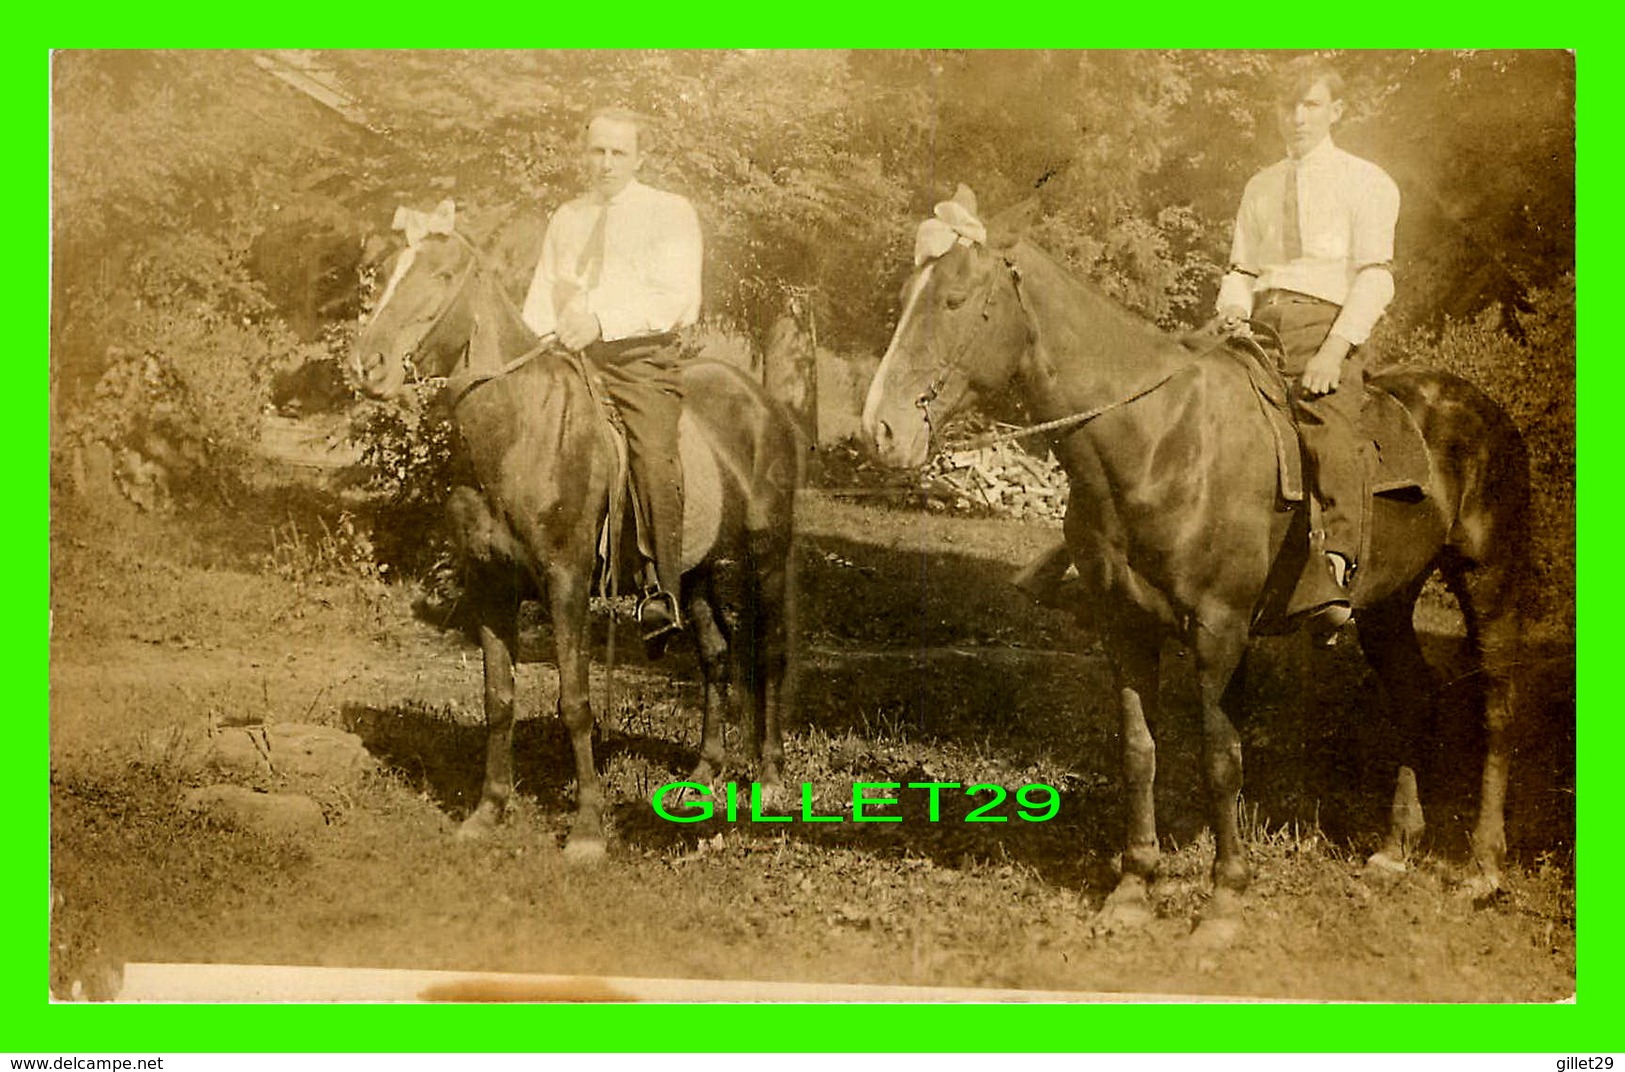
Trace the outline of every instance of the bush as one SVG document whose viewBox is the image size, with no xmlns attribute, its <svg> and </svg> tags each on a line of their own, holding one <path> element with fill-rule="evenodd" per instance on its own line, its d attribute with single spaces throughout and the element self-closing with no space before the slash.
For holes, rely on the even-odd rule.
<svg viewBox="0 0 1625 1072">
<path fill-rule="evenodd" d="M 450 546 L 441 524 L 447 498 L 456 478 L 453 453 L 455 429 L 444 412 L 432 404 L 438 386 L 419 385 L 400 402 L 366 402 L 352 417 L 351 436 L 361 447 L 367 490 L 378 497 L 374 508 L 373 541 L 379 566 L 393 577 L 429 577 L 450 558 Z"/>
<path fill-rule="evenodd" d="M 320 348 L 297 342 L 275 321 L 260 323 L 226 316 L 206 306 L 137 306 L 124 324 L 123 345 L 108 348 L 109 366 L 63 425 L 57 447 L 71 449 L 103 443 L 120 459 L 119 474 L 125 493 L 143 506 L 163 509 L 175 493 L 230 498 L 254 455 L 274 371 L 307 358 Z"/>
<path fill-rule="evenodd" d="M 1439 330 L 1418 330 L 1399 340 L 1389 350 L 1459 375 L 1477 384 L 1506 410 L 1521 430 L 1530 455 L 1532 488 L 1531 521 L 1534 564 L 1533 605 L 1538 614 L 1558 620 L 1572 634 L 1575 616 L 1576 484 L 1575 480 L 1576 402 L 1575 279 L 1570 274 L 1552 288 L 1530 291 L 1528 309 L 1508 314 L 1494 307 L 1464 321 L 1449 320 Z"/>
</svg>

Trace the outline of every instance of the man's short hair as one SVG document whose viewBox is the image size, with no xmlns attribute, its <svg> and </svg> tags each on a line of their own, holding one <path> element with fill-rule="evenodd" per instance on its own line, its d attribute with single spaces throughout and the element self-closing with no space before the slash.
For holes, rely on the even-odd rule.
<svg viewBox="0 0 1625 1072">
<path fill-rule="evenodd" d="M 1294 103 L 1303 97 L 1318 83 L 1325 82 L 1332 100 L 1341 100 L 1344 92 L 1344 81 L 1337 69 L 1328 61 L 1318 56 L 1305 55 L 1296 58 L 1283 66 L 1278 72 L 1275 82 L 1275 99 L 1277 103 Z"/>
<path fill-rule="evenodd" d="M 591 125 L 600 119 L 629 124 L 635 128 L 639 152 L 647 152 L 653 139 L 652 134 L 653 123 L 650 117 L 631 109 L 619 106 L 608 106 L 595 109 L 588 115 L 581 128 L 580 136 L 584 144 Z"/>
</svg>

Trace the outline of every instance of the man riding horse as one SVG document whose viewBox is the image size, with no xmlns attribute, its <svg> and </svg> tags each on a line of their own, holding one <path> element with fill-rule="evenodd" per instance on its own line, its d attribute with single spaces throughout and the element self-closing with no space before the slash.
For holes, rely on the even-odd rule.
<svg viewBox="0 0 1625 1072">
<path fill-rule="evenodd" d="M 1246 185 L 1235 225 L 1230 268 L 1222 279 L 1216 303 L 1218 329 L 1224 335 L 1250 336 L 1249 324 L 1264 328 L 1256 341 L 1276 349 L 1283 373 L 1292 381 L 1292 407 L 1312 476 L 1319 521 L 1309 537 L 1325 566 L 1311 564 L 1293 597 L 1295 605 L 1305 607 L 1309 629 L 1327 644 L 1351 618 L 1349 586 L 1364 538 L 1367 452 L 1359 421 L 1366 372 L 1361 347 L 1394 295 L 1391 258 L 1400 196 L 1391 178 L 1376 165 L 1345 152 L 1331 141 L 1330 130 L 1343 113 L 1342 79 L 1330 65 L 1312 56 L 1288 63 L 1279 80 L 1275 111 L 1288 156 L 1257 173 Z M 1016 585 L 1039 601 L 1059 605 L 1056 588 L 1073 561 L 1063 541 L 1038 556 L 1015 580 Z"/>
<path fill-rule="evenodd" d="M 1248 320 L 1266 327 L 1266 339 L 1279 341 L 1284 374 L 1297 381 L 1292 400 L 1321 515 L 1313 540 L 1325 554 L 1327 569 L 1309 571 L 1319 585 L 1310 598 L 1310 629 L 1330 638 L 1351 617 L 1347 584 L 1358 560 L 1363 532 L 1366 457 L 1358 424 L 1366 374 L 1361 347 L 1394 295 L 1391 263 L 1400 192 L 1380 167 L 1345 152 L 1331 141 L 1331 127 L 1343 116 L 1342 80 L 1334 69 L 1316 57 L 1303 57 L 1286 66 L 1278 86 L 1275 111 L 1288 156 L 1257 173 L 1246 185 L 1235 225 L 1230 268 L 1221 283 L 1216 305 L 1222 332 L 1243 333 Z"/>
<path fill-rule="evenodd" d="M 683 400 L 677 331 L 697 321 L 701 298 L 702 240 L 696 213 L 686 197 L 649 187 L 636 180 L 645 144 L 645 119 L 625 109 L 600 109 L 589 118 L 583 140 L 583 164 L 589 191 L 559 208 L 550 219 L 538 265 L 523 306 L 523 319 L 540 336 L 555 335 L 562 346 L 587 358 L 598 373 L 626 431 L 635 497 L 653 551 L 638 612 L 646 642 L 657 644 L 683 627 L 678 596 L 682 566 L 683 482 L 677 431 Z"/>
</svg>

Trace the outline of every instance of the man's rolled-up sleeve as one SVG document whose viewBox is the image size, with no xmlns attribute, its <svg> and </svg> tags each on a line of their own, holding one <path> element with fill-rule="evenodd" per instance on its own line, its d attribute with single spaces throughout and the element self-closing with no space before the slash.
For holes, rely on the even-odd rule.
<svg viewBox="0 0 1625 1072">
<path fill-rule="evenodd" d="M 1331 330 L 1356 345 L 1364 343 L 1394 296 L 1395 289 L 1391 266 L 1394 253 L 1394 236 L 1400 205 L 1399 189 L 1385 173 L 1374 171 L 1368 178 L 1355 205 L 1351 225 L 1350 263 L 1354 272 L 1347 299 Z"/>
<path fill-rule="evenodd" d="M 1253 309 L 1255 281 L 1260 269 L 1259 231 L 1251 209 L 1253 201 L 1253 184 L 1249 183 L 1244 193 L 1235 222 L 1229 269 L 1221 279 L 1215 309 L 1222 312 L 1227 308 L 1240 308 L 1249 316 Z"/>
</svg>

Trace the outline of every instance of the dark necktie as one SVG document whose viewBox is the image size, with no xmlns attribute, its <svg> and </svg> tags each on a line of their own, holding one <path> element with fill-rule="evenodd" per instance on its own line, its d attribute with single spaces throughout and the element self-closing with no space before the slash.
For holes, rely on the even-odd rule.
<svg viewBox="0 0 1625 1072">
<path fill-rule="evenodd" d="M 583 289 L 590 291 L 596 287 L 602 272 L 605 254 L 605 238 L 608 204 L 599 207 L 592 229 L 577 261 L 577 278 L 581 280 Z"/>
<path fill-rule="evenodd" d="M 573 277 L 555 279 L 552 293 L 555 315 L 560 315 L 574 302 L 584 298 L 586 294 L 596 287 L 601 277 L 605 253 L 605 235 L 608 206 L 604 204 L 598 207 L 593 225 L 577 257 Z"/>
<path fill-rule="evenodd" d="M 1282 232 L 1284 257 L 1289 262 L 1300 258 L 1303 254 L 1299 215 L 1298 180 L 1298 165 L 1296 159 L 1289 157 L 1286 171 L 1283 204 Z"/>
</svg>

